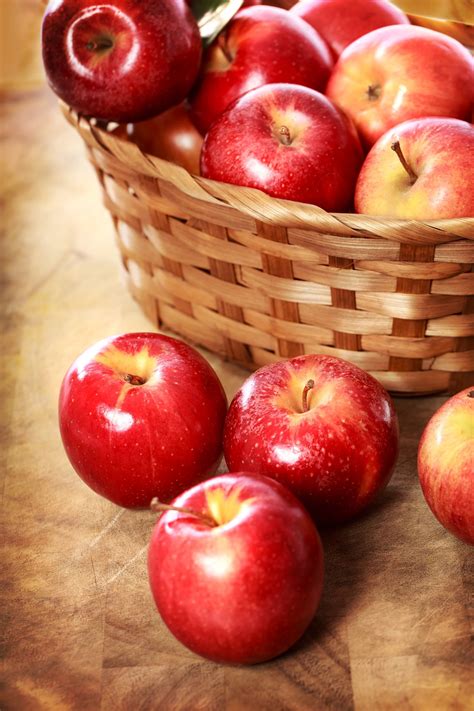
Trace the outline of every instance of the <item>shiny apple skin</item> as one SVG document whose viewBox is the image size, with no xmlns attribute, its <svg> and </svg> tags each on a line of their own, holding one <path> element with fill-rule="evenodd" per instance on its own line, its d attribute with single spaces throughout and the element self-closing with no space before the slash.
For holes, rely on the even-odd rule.
<svg viewBox="0 0 474 711">
<path fill-rule="evenodd" d="M 418 473 L 422 490 L 429 507 L 442 526 L 463 541 L 474 546 L 474 385 L 453 396 L 438 409 L 427 424 L 421 438 L 418 451 Z"/>
<path fill-rule="evenodd" d="M 350 363 L 330 356 L 307 355 L 262 367 L 246 381 L 232 402 L 226 420 L 224 435 L 224 454 L 229 470 L 243 469 L 272 477 L 290 488 L 313 515 L 317 523 L 332 524 L 347 521 L 366 509 L 390 479 L 397 459 L 399 442 L 397 417 L 390 396 L 373 377 Z M 314 379 L 314 387 L 309 396 L 309 411 L 302 415 L 301 398 L 304 385 Z"/>
<path fill-rule="evenodd" d="M 369 147 L 389 129 L 407 120 L 432 116 L 457 118 L 465 121 L 469 118 L 474 102 L 474 61 L 468 50 L 452 38 L 430 29 L 408 25 L 396 25 L 375 30 L 355 41 L 343 51 L 334 69 L 325 93 L 352 118 L 365 145 Z M 369 98 L 368 87 L 380 87 L 380 96 Z"/>
<path fill-rule="evenodd" d="M 59 402 L 59 418 L 62 441 L 71 464 L 84 482 L 96 492 L 118 505 L 129 508 L 147 507 L 155 495 L 166 502 L 188 487 L 217 471 L 222 453 L 222 434 L 227 402 L 223 389 L 214 371 L 199 353 L 181 341 L 155 333 L 132 333 L 106 339 L 91 347 L 76 360 L 66 374 L 61 387 Z M 134 358 L 145 350 L 157 364 L 145 385 L 128 385 L 114 367 L 98 360 L 116 359 L 117 353 Z"/>
<path fill-rule="evenodd" d="M 323 551 L 318 533 L 308 513 L 288 490 L 271 479 L 240 473 L 216 477 L 186 492 L 175 500 L 176 505 L 207 512 L 206 491 L 222 486 L 227 492 L 238 489 L 242 499 L 253 498 L 252 502 L 230 522 L 216 527 L 210 527 L 190 515 L 174 512 L 165 513 L 155 526 L 149 547 L 148 566 L 150 585 L 158 609 L 165 623 L 178 640 L 194 652 L 212 660 L 225 663 L 251 664 L 266 661 L 284 652 L 297 641 L 313 618 L 320 600 L 323 582 Z"/>
<path fill-rule="evenodd" d="M 266 84 L 282 82 L 306 86 L 316 90 L 324 91 L 333 64 L 328 48 L 317 32 L 301 19 L 280 8 L 264 6 L 256 6 L 239 11 L 224 31 L 205 53 L 200 78 L 191 96 L 191 110 L 193 122 L 204 135 L 211 125 L 233 101 L 250 90 Z M 234 58 L 230 64 L 224 58 L 221 43 Z"/>
<path fill-rule="evenodd" d="M 409 24 L 408 18 L 402 11 L 386 0 L 341 0 L 301 0 L 291 8 L 290 12 L 302 18 L 318 31 L 327 44 L 331 51 L 333 57 L 336 61 L 344 49 L 350 44 L 361 36 L 381 27 L 397 24 Z"/>
<path fill-rule="evenodd" d="M 205 138 L 201 154 L 201 174 L 205 177 L 228 183 L 257 188 L 272 196 L 316 205 L 328 211 L 343 211 L 352 207 L 355 185 L 363 155 L 355 130 L 346 117 L 323 95 L 305 87 L 283 84 L 274 84 L 258 88 L 239 98 L 213 125 Z M 281 142 L 279 135 L 282 126 L 286 126 L 294 136 L 290 146 Z"/>
<path fill-rule="evenodd" d="M 179 165 L 193 174 L 200 175 L 200 157 L 203 138 L 192 122 L 186 105 L 183 103 L 147 121 L 134 124 L 122 125 L 115 130 L 116 134 L 136 144 L 144 152 Z"/>
<path fill-rule="evenodd" d="M 464 217 L 474 217 L 474 127 L 462 120 L 441 118 L 424 118 L 405 122 L 391 129 L 378 140 L 369 153 L 362 167 L 357 182 L 355 196 L 355 211 L 365 214 L 397 217 L 405 219 L 425 220 Z M 390 145 L 398 138 L 405 159 L 418 176 L 414 184 Z"/>
<path fill-rule="evenodd" d="M 54 92 L 64 101 L 80 113 L 104 120 L 120 122 L 135 122 L 149 118 L 181 102 L 189 92 L 198 74 L 201 56 L 201 42 L 197 25 L 185 0 L 79 0 L 52 0 L 47 7 L 43 22 L 42 33 L 43 61 L 49 82 Z M 91 49 L 87 46 L 97 40 L 113 41 L 113 47 L 103 52 Z"/>
</svg>

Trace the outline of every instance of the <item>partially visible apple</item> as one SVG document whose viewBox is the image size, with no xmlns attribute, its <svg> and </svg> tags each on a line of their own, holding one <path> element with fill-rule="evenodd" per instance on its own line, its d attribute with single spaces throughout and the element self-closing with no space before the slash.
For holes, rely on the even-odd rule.
<svg viewBox="0 0 474 711">
<path fill-rule="evenodd" d="M 363 165 L 357 181 L 355 197 L 355 208 L 358 213 L 423 220 L 463 217 L 474 217 L 474 127 L 465 121 L 442 118 L 425 118 L 405 122 L 389 130 L 372 148 Z"/>
<path fill-rule="evenodd" d="M 328 211 L 343 211 L 351 208 L 356 179 L 362 160 L 362 151 L 355 131 L 345 116 L 324 95 L 305 87 L 286 84 L 270 84 L 248 92 L 234 103 L 215 122 L 205 137 L 201 157 L 201 171 L 203 176 L 228 183 L 257 188 L 275 197 L 314 204 Z"/>
<path fill-rule="evenodd" d="M 474 387 L 466 389 L 447 400 L 435 413 L 426 426 L 419 444 L 418 457 L 418 473 L 423 493 L 430 508 L 441 524 L 449 531 L 468 544 L 474 545 Z"/>
<path fill-rule="evenodd" d="M 216 374 L 198 352 L 181 341 L 154 333 L 132 333 L 106 339 L 91 347 L 76 360 L 66 374 L 62 384 L 59 401 L 59 416 L 61 436 L 67 454 L 76 472 L 93 490 L 117 504 L 129 508 L 146 507 L 156 495 L 166 502 L 188 487 L 216 471 L 222 455 L 222 436 L 226 407 L 226 397 Z"/>
<path fill-rule="evenodd" d="M 218 662 L 249 664 L 266 661 L 286 651 L 304 632 L 317 610 L 323 584 L 323 552 L 318 533 L 308 513 L 289 491 L 271 479 L 239 473 L 215 477 L 184 493 L 173 502 L 173 510 L 164 513 L 154 528 L 149 548 L 148 565 L 150 585 L 158 610 L 171 632 L 192 651 Z"/>
<path fill-rule="evenodd" d="M 470 116 L 474 101 L 474 60 L 467 49 L 454 39 L 433 30 L 409 25 L 395 25 L 375 30 L 355 41 L 344 50 L 335 67 L 327 87 L 326 94 L 352 118 L 365 144 L 370 146 L 389 129 L 406 120 L 428 116 L 449 117 L 467 120 Z"/>
<path fill-rule="evenodd" d="M 200 170 L 199 164 L 203 138 L 191 120 L 186 105 L 183 103 L 148 121 L 118 127 L 117 134 L 137 144 L 142 151 L 177 164 L 183 167 L 191 173 L 198 175 Z"/>
<path fill-rule="evenodd" d="M 292 490 L 320 523 L 338 523 L 351 519 L 365 509 L 388 482 L 396 462 L 398 451 L 398 420 L 389 395 L 373 377 L 356 366 L 337 358 L 319 355 L 307 355 L 265 366 L 249 377 L 232 401 L 226 420 L 224 435 L 224 454 L 229 470 L 244 470 L 271 476 Z"/>
<path fill-rule="evenodd" d="M 410 24 L 407 16 L 399 9 L 387 0 L 342 0 L 301 0 L 292 7 L 290 11 L 303 19 L 316 29 L 328 45 L 335 60 L 349 44 L 370 31 L 389 25 L 400 24 Z"/>
<path fill-rule="evenodd" d="M 149 118 L 181 102 L 189 92 L 198 74 L 201 56 L 201 42 L 198 27 L 185 0 L 108 0 L 104 2 L 89 0 L 50 0 L 43 20 L 42 37 L 43 61 L 50 85 L 58 96 L 80 113 L 107 121 L 122 122 L 135 122 Z"/>
<path fill-rule="evenodd" d="M 255 6 L 240 11 L 209 48 L 204 57 L 201 75 L 191 97 L 192 119 L 201 132 L 206 133 L 210 126 L 234 100 L 250 90 L 268 83 L 284 82 L 306 86 L 318 90 L 324 90 L 332 67 L 332 61 L 327 47 L 317 32 L 301 19 L 282 9 L 268 6 Z"/>
</svg>

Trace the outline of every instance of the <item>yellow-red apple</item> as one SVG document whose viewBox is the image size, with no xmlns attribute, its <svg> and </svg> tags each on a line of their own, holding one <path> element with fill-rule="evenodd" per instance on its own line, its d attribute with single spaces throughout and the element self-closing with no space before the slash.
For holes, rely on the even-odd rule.
<svg viewBox="0 0 474 711">
<path fill-rule="evenodd" d="M 372 148 L 363 165 L 357 181 L 355 197 L 355 208 L 358 213 L 423 220 L 474 216 L 474 127 L 467 122 L 454 119 L 434 118 L 426 118 L 405 122 L 389 130 Z"/>
<path fill-rule="evenodd" d="M 452 397 L 443 404 L 428 422 L 421 438 L 418 453 L 418 472 L 423 493 L 430 508 L 438 520 L 446 529 L 465 542 L 474 545 L 474 388 L 470 387 Z"/>
<path fill-rule="evenodd" d="M 365 144 L 370 146 L 389 129 L 406 120 L 428 116 L 449 117 L 466 120 L 470 117 L 474 101 L 474 61 L 468 50 L 452 38 L 430 29 L 408 25 L 395 25 L 375 30 L 355 41 L 343 51 L 329 80 L 326 93 L 336 103 L 352 118 Z"/>
</svg>

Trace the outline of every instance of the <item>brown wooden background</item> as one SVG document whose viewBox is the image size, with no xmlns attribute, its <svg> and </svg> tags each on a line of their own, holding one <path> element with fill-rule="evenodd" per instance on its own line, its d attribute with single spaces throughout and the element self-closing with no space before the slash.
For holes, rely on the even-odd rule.
<svg viewBox="0 0 474 711">
<path fill-rule="evenodd" d="M 73 473 L 60 444 L 56 419 L 56 400 L 61 379 L 70 362 L 89 344 L 112 333 L 149 328 L 147 322 L 120 284 L 112 230 L 78 137 L 64 122 L 50 93 L 42 87 L 34 69 L 29 91 L 12 91 L 2 95 L 1 122 L 2 261 L 1 324 L 2 356 L 0 386 L 3 563 L 1 571 L 3 680 L 0 709 L 50 710 L 277 711 L 467 710 L 474 707 L 472 632 L 473 550 L 448 535 L 434 520 L 423 501 L 416 478 L 416 447 L 423 425 L 444 398 L 396 399 L 402 427 L 402 451 L 394 479 L 378 506 L 361 520 L 323 535 L 327 559 L 327 580 L 320 612 L 297 648 L 278 660 L 252 668 L 224 667 L 197 658 L 172 638 L 155 612 L 148 588 L 145 564 L 146 548 L 154 515 L 122 511 L 91 493 Z M 246 376 L 240 369 L 210 357 L 230 397 Z"/>
</svg>

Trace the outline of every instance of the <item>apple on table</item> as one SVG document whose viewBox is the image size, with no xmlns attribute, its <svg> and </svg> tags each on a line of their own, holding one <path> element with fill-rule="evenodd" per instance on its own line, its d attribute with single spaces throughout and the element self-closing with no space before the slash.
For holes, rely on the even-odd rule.
<svg viewBox="0 0 474 711">
<path fill-rule="evenodd" d="M 211 125 L 234 100 L 250 90 L 269 83 L 284 82 L 306 86 L 318 90 L 324 90 L 333 64 L 328 48 L 316 31 L 301 19 L 280 8 L 265 6 L 254 6 L 239 11 L 205 53 L 200 76 L 190 98 L 192 119 L 204 135 Z"/>
<path fill-rule="evenodd" d="M 405 122 L 391 129 L 376 142 L 366 158 L 357 180 L 355 196 L 355 208 L 358 213 L 423 220 L 464 217 L 474 217 L 474 127 L 465 121 L 443 118 L 423 118 Z"/>
<path fill-rule="evenodd" d="M 433 30 L 409 25 L 394 25 L 375 30 L 361 37 L 346 48 L 341 55 L 331 75 L 326 92 L 327 96 L 342 108 L 353 120 L 365 145 L 369 147 L 389 129 L 409 119 L 433 116 L 469 120 L 474 102 L 474 59 L 466 48 L 453 39 Z"/>
<path fill-rule="evenodd" d="M 215 472 L 222 457 L 222 436 L 227 403 L 222 386 L 211 366 L 196 350 L 179 340 L 155 333 L 132 333 L 105 339 L 91 347 L 78 357 L 66 374 L 61 387 L 59 402 L 59 419 L 61 436 L 67 454 L 76 472 L 93 490 L 117 504 L 129 508 L 147 507 L 156 495 L 166 502 L 185 489 Z"/>
<path fill-rule="evenodd" d="M 182 101 L 190 90 L 198 74 L 201 57 L 201 41 L 198 27 L 185 0 L 109 0 L 105 3 L 80 0 L 51 0 L 46 8 L 42 29 L 43 60 L 47 77 L 54 92 L 64 101 L 80 113 L 103 120 L 121 123 L 134 122 L 150 118 Z"/>
<path fill-rule="evenodd" d="M 323 551 L 318 533 L 312 520 L 299 501 L 285 487 L 270 479 L 239 472 L 216 477 L 194 487 L 177 498 L 157 522 L 150 542 L 148 560 L 149 581 L 158 610 L 169 629 L 183 644 L 196 653 L 218 662 L 248 664 L 266 661 L 286 651 L 302 635 L 316 612 L 321 596 L 323 580 Z M 158 502 L 155 510 L 164 509 Z"/>
<path fill-rule="evenodd" d="M 424 429 L 418 451 L 418 471 L 421 487 L 426 500 L 432 512 L 445 528 L 466 543 L 474 545 L 474 386 L 464 390 L 447 400 L 434 414 Z"/>
<path fill-rule="evenodd" d="M 204 177 L 225 182 L 259 189 L 272 196 L 314 204 L 328 211 L 344 211 L 352 206 L 355 185 L 362 158 L 362 151 L 356 132 L 348 119 L 322 94 L 306 87 L 287 84 L 269 84 L 248 92 L 232 104 L 214 123 L 205 138 L 201 155 L 201 172 Z"/>
<path fill-rule="evenodd" d="M 380 383 L 369 374 L 349 362 L 331 356 L 307 355 L 263 367 L 248 378 L 231 403 L 225 424 L 224 439 L 224 456 L 230 471 L 244 470 L 270 476 L 286 486 L 303 502 L 318 523 L 331 524 L 347 521 L 366 509 L 389 481 L 397 459 L 399 442 L 398 421 L 391 399 Z"/>
</svg>

